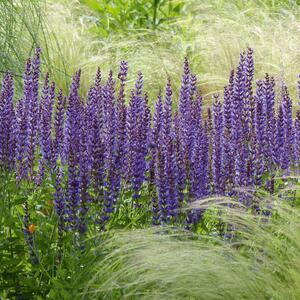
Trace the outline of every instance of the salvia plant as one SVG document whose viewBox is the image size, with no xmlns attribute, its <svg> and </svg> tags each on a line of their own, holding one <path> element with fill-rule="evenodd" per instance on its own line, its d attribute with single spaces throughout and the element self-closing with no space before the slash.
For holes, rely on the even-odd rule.
<svg viewBox="0 0 300 300">
<path fill-rule="evenodd" d="M 62 94 L 46 73 L 43 83 L 40 82 L 40 51 L 39 47 L 32 58 L 27 61 L 24 73 L 24 86 L 22 98 L 15 101 L 13 79 L 10 71 L 4 75 L 0 97 L 0 153 L 1 177 L 12 179 L 23 206 L 19 213 L 29 260 L 32 265 L 41 265 L 41 253 L 46 254 L 38 246 L 38 234 L 35 230 L 36 198 L 46 191 L 50 201 L 44 216 L 55 217 L 56 225 L 51 233 L 44 230 L 51 240 L 55 237 L 55 260 L 58 265 L 62 262 L 67 243 L 82 252 L 86 250 L 85 240 L 89 232 L 104 232 L 114 226 L 127 226 L 166 225 L 183 226 L 189 230 L 195 230 L 202 220 L 205 210 L 198 208 L 183 210 L 186 206 L 212 195 L 229 196 L 256 213 L 263 209 L 255 196 L 258 190 L 264 189 L 270 193 L 274 192 L 275 176 L 280 175 L 290 175 L 298 171 L 300 155 L 300 108 L 293 112 L 292 101 L 286 86 L 282 81 L 277 87 L 273 77 L 268 74 L 262 79 L 254 82 L 254 70 L 253 49 L 241 53 L 237 69 L 231 71 L 223 96 L 218 94 L 213 95 L 212 106 L 205 109 L 197 78 L 185 58 L 179 96 L 175 98 L 171 81 L 167 81 L 165 89 L 158 96 L 153 113 L 148 104 L 148 94 L 143 88 L 144 78 L 142 73 L 138 73 L 134 88 L 126 96 L 125 89 L 128 66 L 125 61 L 121 61 L 118 76 L 114 77 L 111 71 L 105 81 L 99 68 L 85 100 L 80 95 L 81 70 L 74 74 L 68 96 Z M 23 285 L 16 281 L 15 286 Z M 270 208 L 265 214 L 270 214 Z"/>
</svg>

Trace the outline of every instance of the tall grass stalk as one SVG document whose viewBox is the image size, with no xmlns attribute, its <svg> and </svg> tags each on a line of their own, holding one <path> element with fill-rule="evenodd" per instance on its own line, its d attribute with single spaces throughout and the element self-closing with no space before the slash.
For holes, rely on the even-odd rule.
<svg viewBox="0 0 300 300">
<path fill-rule="evenodd" d="M 60 73 L 60 83 L 67 81 L 64 85 L 68 84 L 68 78 L 62 55 L 60 49 L 61 44 L 58 43 L 54 34 L 50 35 L 48 26 L 45 17 L 45 1 L 31 0 L 32 1 L 22 0 L 16 1 L 0 1 L 0 41 L 1 47 L 0 54 L 0 72 L 3 73 L 9 70 L 12 72 L 17 83 L 17 93 L 20 93 L 22 86 L 22 75 L 27 58 L 30 57 L 36 47 L 39 46 L 43 48 L 42 60 L 43 64 L 43 69 L 49 71 L 56 79 Z M 55 55 L 60 57 L 62 64 L 57 66 L 51 59 L 51 53 L 55 53 Z"/>
</svg>

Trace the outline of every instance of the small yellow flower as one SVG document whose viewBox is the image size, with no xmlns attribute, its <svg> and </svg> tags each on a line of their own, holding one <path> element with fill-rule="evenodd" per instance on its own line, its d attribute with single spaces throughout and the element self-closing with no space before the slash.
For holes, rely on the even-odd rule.
<svg viewBox="0 0 300 300">
<path fill-rule="evenodd" d="M 30 224 L 28 228 L 28 230 L 32 235 L 34 233 L 36 229 L 36 225 L 34 224 Z"/>
</svg>

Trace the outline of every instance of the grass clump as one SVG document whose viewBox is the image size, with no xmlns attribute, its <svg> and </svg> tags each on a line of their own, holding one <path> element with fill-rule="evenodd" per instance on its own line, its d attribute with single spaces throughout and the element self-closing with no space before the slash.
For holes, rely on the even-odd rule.
<svg viewBox="0 0 300 300">
<path fill-rule="evenodd" d="M 235 233 L 230 237 L 223 233 L 205 235 L 188 233 L 177 229 L 164 227 L 126 232 L 117 232 L 104 246 L 114 250 L 102 261 L 95 265 L 96 274 L 87 287 L 82 299 L 113 299 L 120 297 L 127 299 L 276 299 L 298 299 L 300 294 L 299 284 L 300 276 L 299 268 L 300 260 L 299 250 L 300 246 L 299 229 L 299 208 L 293 208 L 281 199 L 272 199 L 273 206 L 272 215 L 268 217 L 264 214 L 252 214 L 240 207 L 232 206 L 232 201 L 212 199 L 206 203 L 198 203 L 198 208 L 206 208 L 209 202 L 210 209 L 214 208 L 218 210 L 219 221 L 235 229 Z M 269 199 L 264 202 L 267 207 L 270 203 Z"/>
</svg>

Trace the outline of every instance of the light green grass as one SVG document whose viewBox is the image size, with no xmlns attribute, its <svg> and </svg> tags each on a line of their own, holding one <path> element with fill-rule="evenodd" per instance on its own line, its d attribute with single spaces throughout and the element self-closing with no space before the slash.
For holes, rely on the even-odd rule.
<svg viewBox="0 0 300 300">
<path fill-rule="evenodd" d="M 85 93 L 94 75 L 97 66 L 101 67 L 105 75 L 111 67 L 116 73 L 118 66 L 118 62 L 125 58 L 129 63 L 129 79 L 131 86 L 139 69 L 144 73 L 146 86 L 150 93 L 152 101 L 159 90 L 164 88 L 166 78 L 170 76 L 175 84 L 180 80 L 183 59 L 185 55 L 189 56 L 193 71 L 197 74 L 200 81 L 199 86 L 209 98 L 212 93 L 222 90 L 227 81 L 230 70 L 235 67 L 238 61 L 240 52 L 248 46 L 254 47 L 256 67 L 256 78 L 261 78 L 267 71 L 276 77 L 278 82 L 284 79 L 290 88 L 292 95 L 296 99 L 296 82 L 300 67 L 300 27 L 299 23 L 300 9 L 296 2 L 248 1 L 198 1 L 188 0 L 183 10 L 182 17 L 170 24 L 169 29 L 159 30 L 134 30 L 124 33 L 117 32 L 108 36 L 95 35 L 93 24 L 90 20 L 87 10 L 74 1 L 60 2 L 49 2 L 47 10 L 48 26 L 56 37 L 62 51 L 63 62 L 57 52 L 51 53 L 51 59 L 58 69 L 65 67 L 70 75 L 79 67 L 83 68 L 84 85 L 83 92 Z M 62 82 L 61 75 L 55 74 L 54 79 Z"/>
<path fill-rule="evenodd" d="M 21 94 L 23 72 L 26 60 L 32 55 L 36 47 L 40 46 L 43 50 L 42 55 L 42 63 L 43 71 L 48 71 L 52 74 L 55 74 L 54 79 L 59 74 L 66 74 L 64 65 L 57 67 L 50 58 L 50 53 L 56 53 L 56 56 L 60 57 L 61 62 L 63 62 L 59 48 L 61 47 L 57 42 L 55 35 L 50 36 L 48 30 L 45 20 L 45 1 L 33 0 L 20 0 L 16 1 L 0 1 L 0 41 L 1 47 L 0 54 L 0 72 L 4 73 L 9 70 L 14 76 L 16 84 L 16 92 L 19 97 Z M 61 82 L 68 80 L 68 76 L 61 76 Z"/>
<path fill-rule="evenodd" d="M 269 219 L 262 215 L 254 215 L 240 207 L 229 207 L 229 199 L 210 199 L 206 201 L 201 201 L 195 206 L 203 208 L 214 207 L 214 212 L 218 211 L 218 220 L 230 225 L 235 231 L 235 237 L 231 239 L 225 239 L 217 234 L 204 235 L 185 232 L 172 228 L 163 228 L 118 232 L 104 246 L 111 251 L 104 260 L 94 266 L 97 273 L 87 286 L 81 299 L 211 299 L 272 299 L 276 300 L 293 299 L 300 299 L 300 239 L 299 235 L 300 223 L 300 213 L 298 208 L 293 208 L 281 199 L 277 198 L 265 198 L 261 201 L 267 207 L 271 205 L 273 216 Z"/>
</svg>

